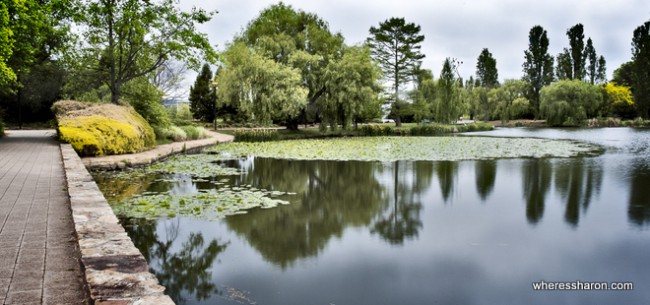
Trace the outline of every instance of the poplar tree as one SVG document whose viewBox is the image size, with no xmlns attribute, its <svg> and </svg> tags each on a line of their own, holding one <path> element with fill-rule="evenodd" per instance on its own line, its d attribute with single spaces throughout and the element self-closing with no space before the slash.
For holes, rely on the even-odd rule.
<svg viewBox="0 0 650 305">
<path fill-rule="evenodd" d="M 649 117 L 650 103 L 650 21 L 648 21 L 636 28 L 633 33 L 632 46 L 632 57 L 633 61 L 632 66 L 632 83 L 633 93 L 637 110 L 639 116 L 646 119 Z"/>
<path fill-rule="evenodd" d="M 529 35 L 529 45 L 528 49 L 524 51 L 525 57 L 525 61 L 523 65 L 523 71 L 524 73 L 523 80 L 530 83 L 530 90 L 528 98 L 532 106 L 535 117 L 539 117 L 540 104 L 539 101 L 541 89 L 545 86 L 550 84 L 553 80 L 553 57 L 548 53 L 549 41 L 546 30 L 542 27 L 538 25 L 531 28 Z"/>
</svg>

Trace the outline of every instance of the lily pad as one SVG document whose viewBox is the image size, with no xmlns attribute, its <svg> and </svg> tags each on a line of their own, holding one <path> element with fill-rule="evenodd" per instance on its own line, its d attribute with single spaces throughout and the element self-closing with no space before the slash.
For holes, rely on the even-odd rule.
<svg viewBox="0 0 650 305">
<path fill-rule="evenodd" d="M 210 220 L 217 219 L 230 215 L 246 213 L 246 210 L 254 208 L 270 208 L 290 203 L 285 200 L 271 198 L 275 192 L 238 188 L 238 190 L 228 187 L 217 189 L 211 189 L 198 193 L 174 195 L 165 194 L 145 195 L 135 197 L 111 204 L 113 209 L 116 214 L 129 217 L 152 219 L 181 216 L 191 216 L 200 219 Z"/>
<path fill-rule="evenodd" d="M 236 169 L 222 166 L 216 162 L 223 160 L 219 156 L 207 154 L 198 154 L 194 155 L 180 155 L 174 156 L 163 162 L 153 164 L 145 169 L 149 171 L 164 173 L 189 175 L 193 177 L 201 178 L 232 175 L 239 175 L 240 171 Z"/>
<path fill-rule="evenodd" d="M 509 158 L 571 157 L 582 155 L 596 154 L 601 152 L 601 148 L 596 145 L 572 141 L 529 138 L 462 137 L 359 137 L 355 138 L 346 138 L 311 140 L 299 140 L 247 143 L 241 142 L 218 145 L 209 150 L 228 155 L 248 156 L 252 155 L 260 157 L 308 160 L 346 160 L 379 161 L 415 160 L 446 161 Z"/>
</svg>

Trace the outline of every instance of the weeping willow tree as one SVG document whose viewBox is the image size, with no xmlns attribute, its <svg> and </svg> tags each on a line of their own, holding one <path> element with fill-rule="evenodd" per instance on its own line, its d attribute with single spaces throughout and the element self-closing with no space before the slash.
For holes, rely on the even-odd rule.
<svg viewBox="0 0 650 305">
<path fill-rule="evenodd" d="M 308 91 L 302 84 L 300 71 L 262 56 L 242 42 L 235 42 L 224 54 L 225 69 L 218 75 L 219 91 L 218 89 L 219 100 L 225 104 L 239 109 L 240 115 L 260 124 L 269 125 L 275 120 L 285 120 L 297 116 L 307 103 Z"/>
<path fill-rule="evenodd" d="M 382 88 L 378 82 L 381 76 L 381 70 L 371 59 L 369 48 L 356 46 L 346 48 L 341 59 L 333 61 L 326 67 L 324 76 L 326 92 L 324 96 L 319 102 L 322 122 L 330 125 L 333 130 L 340 124 L 343 129 L 348 129 L 353 122 L 355 129 L 358 122 L 380 116 L 381 104 L 378 95 Z M 321 130 L 326 129 L 326 124 L 321 124 Z"/>
<path fill-rule="evenodd" d="M 449 58 L 447 58 L 444 63 L 437 85 L 436 97 L 434 105 L 434 118 L 440 123 L 449 124 L 457 121 L 464 109 L 463 101 L 461 98 L 461 89 L 459 85 L 459 82 L 455 75 L 455 61 Z"/>
</svg>

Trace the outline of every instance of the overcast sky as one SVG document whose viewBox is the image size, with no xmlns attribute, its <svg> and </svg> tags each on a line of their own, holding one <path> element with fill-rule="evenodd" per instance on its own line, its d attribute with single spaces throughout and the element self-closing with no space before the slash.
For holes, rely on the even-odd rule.
<svg viewBox="0 0 650 305">
<path fill-rule="evenodd" d="M 547 30 L 550 42 L 550 54 L 555 56 L 568 46 L 567 29 L 578 23 L 584 24 L 585 38 L 591 37 L 598 54 L 604 56 L 607 62 L 607 72 L 610 79 L 614 70 L 631 58 L 631 40 L 634 29 L 650 19 L 650 0 L 476 0 L 472 1 L 452 0 L 419 1 L 415 0 L 377 0 L 371 1 L 355 0 L 285 0 L 295 9 L 315 13 L 329 23 L 331 32 L 341 32 L 348 45 L 363 43 L 368 36 L 369 28 L 391 17 L 402 17 L 421 26 L 421 33 L 426 36 L 421 49 L 426 56 L 422 67 L 432 70 L 435 78 L 439 76 L 445 57 L 454 57 L 463 62 L 459 70 L 462 77 L 466 79 L 475 74 L 476 60 L 483 48 L 488 48 L 496 59 L 500 80 L 522 77 L 523 51 L 528 47 L 528 31 L 535 25 L 541 25 Z M 222 51 L 225 45 L 265 8 L 279 2 L 267 0 L 181 0 L 182 10 L 188 10 L 193 6 L 220 11 L 212 20 L 198 29 L 207 34 L 212 44 Z"/>
</svg>

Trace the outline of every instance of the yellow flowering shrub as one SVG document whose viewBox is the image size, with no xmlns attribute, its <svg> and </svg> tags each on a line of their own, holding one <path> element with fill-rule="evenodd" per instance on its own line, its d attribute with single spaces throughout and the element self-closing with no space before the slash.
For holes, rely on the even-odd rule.
<svg viewBox="0 0 650 305">
<path fill-rule="evenodd" d="M 80 155 L 91 156 L 121 154 L 139 152 L 155 145 L 155 136 L 152 128 L 132 107 L 109 104 L 94 104 L 71 101 L 62 101 L 54 104 L 53 110 L 57 117 L 59 134 L 61 139 L 71 144 Z"/>
</svg>

